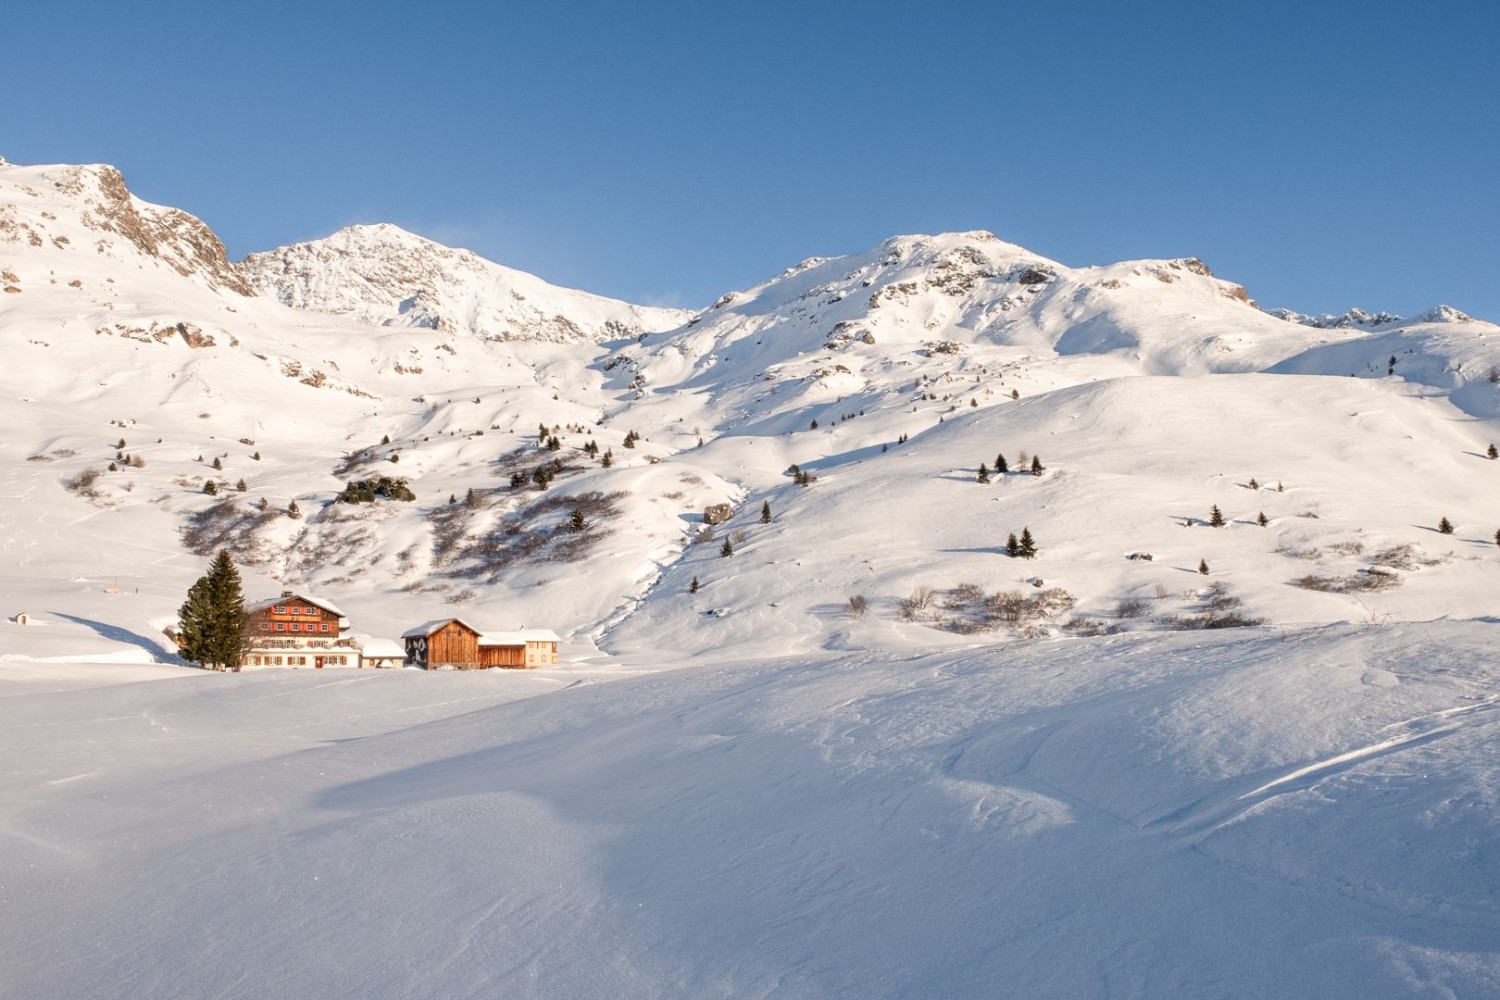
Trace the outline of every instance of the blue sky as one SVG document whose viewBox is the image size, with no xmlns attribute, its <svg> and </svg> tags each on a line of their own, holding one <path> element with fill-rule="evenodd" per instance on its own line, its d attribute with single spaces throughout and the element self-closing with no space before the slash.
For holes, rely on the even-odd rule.
<svg viewBox="0 0 1500 1000">
<path fill-rule="evenodd" d="M 697 306 L 809 257 L 858 252 L 893 234 L 982 228 L 1073 266 L 1139 257 L 1200 256 L 1264 304 L 1321 313 L 1358 306 L 1412 314 L 1440 301 L 1500 321 L 1500 3 L 1309 0 L 962 4 L 721 2 L 595 3 L 82 3 L 57 0 L 7 9 L 0 79 L 0 154 L 15 162 L 114 162 L 139 196 L 201 215 L 235 255 L 325 235 L 349 223 L 387 221 L 565 284 L 640 302 Z"/>
</svg>

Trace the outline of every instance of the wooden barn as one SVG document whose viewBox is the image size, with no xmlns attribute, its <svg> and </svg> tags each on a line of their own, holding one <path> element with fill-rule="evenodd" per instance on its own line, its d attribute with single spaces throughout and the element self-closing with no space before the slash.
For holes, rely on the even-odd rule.
<svg viewBox="0 0 1500 1000">
<path fill-rule="evenodd" d="M 524 630 L 505 632 L 483 632 L 458 617 L 429 621 L 402 634 L 408 661 L 425 669 L 448 667 L 459 669 L 511 668 L 522 669 L 557 663 L 558 636 L 549 630 Z"/>
</svg>

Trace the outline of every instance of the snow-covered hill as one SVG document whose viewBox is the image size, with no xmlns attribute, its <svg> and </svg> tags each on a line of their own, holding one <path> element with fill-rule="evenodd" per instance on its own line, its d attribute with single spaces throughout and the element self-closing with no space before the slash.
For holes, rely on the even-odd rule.
<svg viewBox="0 0 1500 1000">
<path fill-rule="evenodd" d="M 445 247 L 388 224 L 351 226 L 326 238 L 250 255 L 237 266 L 252 286 L 291 307 L 347 316 L 371 325 L 411 327 L 497 340 L 536 340 L 566 343 L 620 339 L 677 327 L 692 317 L 688 311 L 638 306 L 548 284 L 537 277 L 487 261 L 469 251 Z"/>
</svg>

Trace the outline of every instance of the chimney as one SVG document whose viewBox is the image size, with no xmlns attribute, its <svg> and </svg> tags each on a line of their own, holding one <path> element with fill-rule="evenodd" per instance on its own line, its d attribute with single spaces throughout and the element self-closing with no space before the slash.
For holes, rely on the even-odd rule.
<svg viewBox="0 0 1500 1000">
<path fill-rule="evenodd" d="M 283 590 L 281 594 L 281 598 L 290 598 L 295 596 L 295 592 L 290 590 Z"/>
</svg>

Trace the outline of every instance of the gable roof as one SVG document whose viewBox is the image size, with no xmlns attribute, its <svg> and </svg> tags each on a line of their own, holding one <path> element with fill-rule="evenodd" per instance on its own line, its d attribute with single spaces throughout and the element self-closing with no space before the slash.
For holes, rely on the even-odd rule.
<svg viewBox="0 0 1500 1000">
<path fill-rule="evenodd" d="M 363 643 L 361 650 L 362 656 L 368 658 L 405 658 L 406 650 L 402 645 L 393 640 L 382 638 L 366 638 Z"/>
<path fill-rule="evenodd" d="M 304 604 L 311 604 L 339 618 L 347 617 L 342 611 L 330 602 L 302 594 L 291 594 L 293 595 L 260 600 L 246 606 L 245 610 L 247 614 L 258 612 L 277 605 Z"/>
<path fill-rule="evenodd" d="M 456 622 L 477 635 L 482 635 L 481 631 L 462 619 L 454 617 L 431 620 L 407 630 L 401 634 L 401 638 L 427 638 L 444 626 L 452 622 Z"/>
</svg>

